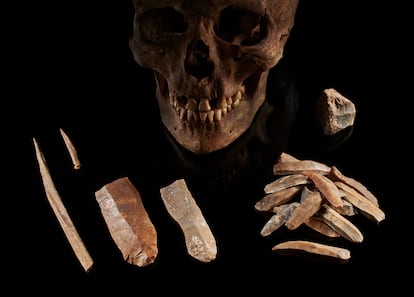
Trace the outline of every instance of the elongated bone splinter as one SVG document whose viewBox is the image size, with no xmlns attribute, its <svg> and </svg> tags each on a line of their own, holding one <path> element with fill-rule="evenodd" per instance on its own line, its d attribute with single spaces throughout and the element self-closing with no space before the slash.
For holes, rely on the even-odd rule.
<svg viewBox="0 0 414 297">
<path fill-rule="evenodd" d="M 44 188 L 48 201 L 62 228 L 75 254 L 86 272 L 90 271 L 90 270 L 93 265 L 93 261 L 85 246 L 72 221 L 55 186 L 43 154 L 39 147 L 37 140 L 33 138 L 37 160 L 39 165 L 40 172 Z"/>
</svg>

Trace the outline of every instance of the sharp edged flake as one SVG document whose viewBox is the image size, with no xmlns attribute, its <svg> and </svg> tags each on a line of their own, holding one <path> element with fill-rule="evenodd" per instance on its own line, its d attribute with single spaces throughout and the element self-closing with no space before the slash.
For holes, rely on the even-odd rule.
<svg viewBox="0 0 414 297">
<path fill-rule="evenodd" d="M 107 226 L 113 239 L 127 262 L 142 267 L 147 266 L 155 261 L 158 253 L 157 240 L 157 233 L 143 204 L 140 193 L 127 177 L 122 177 L 105 185 L 94 194 L 98 203 Z"/>
<path fill-rule="evenodd" d="M 184 234 L 186 247 L 189 255 L 198 260 L 204 262 L 209 262 L 215 259 L 217 255 L 217 248 L 215 238 L 208 224 L 196 202 L 188 188 L 184 179 L 180 179 L 160 189 L 161 197 L 168 212 L 171 216 L 178 224 Z"/>
<path fill-rule="evenodd" d="M 288 241 L 280 243 L 274 246 L 273 246 L 272 250 L 276 251 L 279 250 L 293 250 L 304 251 L 309 253 L 316 254 L 324 256 L 332 257 L 344 260 L 350 259 L 350 251 L 347 249 L 333 246 L 325 244 L 308 241 L 302 240 L 291 240 L 293 241 Z"/>
<path fill-rule="evenodd" d="M 359 243 L 364 240 L 364 236 L 357 226 L 352 223 L 351 217 L 361 214 L 378 223 L 385 219 L 385 214 L 379 207 L 378 200 L 366 187 L 356 180 L 342 174 L 337 167 L 310 160 L 300 160 L 287 153 L 281 153 L 273 168 L 273 174 L 278 177 L 273 181 L 265 185 L 264 190 L 265 196 L 255 204 L 255 210 L 274 212 L 272 216 L 261 229 L 261 236 L 268 236 L 284 224 L 289 230 L 293 230 L 304 224 L 318 233 L 330 238 L 342 237 L 352 242 Z M 299 249 L 306 250 L 312 253 L 327 254 L 337 258 L 346 259 L 350 257 L 350 251 L 325 245 L 319 245 L 311 242 L 299 241 L 292 241 L 275 246 L 274 249 Z M 288 217 L 280 211 L 289 206 L 295 205 Z"/>
</svg>

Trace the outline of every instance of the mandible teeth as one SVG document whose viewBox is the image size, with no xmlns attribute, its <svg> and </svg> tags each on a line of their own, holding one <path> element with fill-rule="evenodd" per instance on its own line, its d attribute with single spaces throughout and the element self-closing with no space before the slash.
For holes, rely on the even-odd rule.
<svg viewBox="0 0 414 297">
<path fill-rule="evenodd" d="M 208 98 L 202 98 L 200 102 L 198 107 L 199 111 L 203 112 L 207 112 L 211 110 L 211 109 Z"/>
<path fill-rule="evenodd" d="M 201 111 L 199 112 L 201 123 L 205 123 L 207 116 L 208 113 L 206 112 Z"/>
<path fill-rule="evenodd" d="M 213 112 L 215 112 L 215 117 L 217 121 L 221 121 L 222 115 L 222 111 L 221 109 L 217 109 Z"/>
<path fill-rule="evenodd" d="M 207 121 L 208 123 L 219 122 L 227 115 L 227 113 L 237 108 L 240 104 L 245 91 L 245 87 L 243 85 L 236 93 L 231 96 L 227 97 L 222 97 L 215 102 L 214 108 L 213 110 L 207 97 L 202 98 L 198 103 L 198 100 L 191 96 L 189 96 L 185 101 L 183 96 L 182 99 L 184 100 L 178 100 L 178 97 L 174 93 L 170 93 L 169 99 L 172 106 L 177 112 L 181 121 L 196 122 L 201 122 L 203 125 Z"/>
<path fill-rule="evenodd" d="M 214 110 L 211 110 L 207 112 L 209 122 L 212 123 L 214 119 Z"/>
<path fill-rule="evenodd" d="M 228 112 L 232 111 L 232 105 L 233 101 L 231 97 L 227 97 L 229 98 L 226 98 L 227 102 L 227 110 Z"/>
</svg>

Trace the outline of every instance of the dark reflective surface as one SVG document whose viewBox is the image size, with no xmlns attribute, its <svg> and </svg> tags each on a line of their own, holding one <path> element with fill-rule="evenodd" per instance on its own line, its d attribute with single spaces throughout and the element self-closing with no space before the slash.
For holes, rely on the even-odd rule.
<svg viewBox="0 0 414 297">
<path fill-rule="evenodd" d="M 61 292 L 99 294 L 114 290 L 117 296 L 162 293 L 192 295 L 196 292 L 237 293 L 250 289 L 258 296 L 280 294 L 281 290 L 302 291 L 354 292 L 357 287 L 366 292 L 402 288 L 404 277 L 401 269 L 410 268 L 410 250 L 404 242 L 410 229 L 401 237 L 398 233 L 412 223 L 405 217 L 407 198 L 400 166 L 410 159 L 404 139 L 396 134 L 406 125 L 400 124 L 402 110 L 395 104 L 394 79 L 390 60 L 374 58 L 373 53 L 389 54 L 383 47 L 383 37 L 394 31 L 384 27 L 383 20 L 388 14 L 388 7 L 356 8 L 356 1 L 315 1 L 314 5 L 304 1 L 299 8 L 297 21 L 286 49 L 285 58 L 272 72 L 268 100 L 254 126 L 238 141 L 226 149 L 208 156 L 196 156 L 178 147 L 161 126 L 153 93 L 154 85 L 151 72 L 139 68 L 132 59 L 128 46 L 132 9 L 128 4 L 103 1 L 93 4 L 56 5 L 56 13 L 45 13 L 41 4 L 28 6 L 20 10 L 23 17 L 15 25 L 26 37 L 16 51 L 19 57 L 13 73 L 20 83 L 13 85 L 14 108 L 19 111 L 12 125 L 17 128 L 8 147 L 19 153 L 13 164 L 19 184 L 11 197 L 13 220 L 8 221 L 7 245 L 14 243 L 6 256 L 12 263 L 7 274 L 22 283 L 13 290 L 26 289 L 41 293 L 52 292 L 52 282 Z M 254 211 L 254 203 L 263 196 L 263 186 L 274 178 L 271 168 L 279 153 L 284 150 L 301 159 L 311 159 L 337 166 L 343 173 L 360 181 L 376 194 L 387 217 L 379 226 L 360 215 L 352 220 L 364 234 L 364 242 L 357 244 L 341 240 L 330 241 L 302 228 L 292 232 L 283 228 L 266 238 L 260 236 L 259 231 L 270 216 Z M 126 264 L 111 238 L 94 197 L 94 192 L 107 183 L 127 175 L 140 192 L 145 206 L 158 232 L 159 256 L 154 264 L 141 268 Z M 199 263 L 187 254 L 181 232 L 169 216 L 159 196 L 159 188 L 183 176 L 217 239 L 218 257 L 211 263 Z M 86 274 L 78 263 L 46 199 L 39 175 L 32 142 L 33 136 L 37 139 L 48 163 L 57 188 L 95 263 L 91 272 Z M 314 102 L 325 87 L 333 87 L 356 103 L 357 115 L 355 126 L 335 137 L 324 137 L 313 115 Z M 291 239 L 309 239 L 349 248 L 352 258 L 345 263 L 307 255 L 278 254 L 270 250 L 274 244 Z M 62 127 L 75 143 L 82 163 L 81 171 L 74 171 L 59 133 Z"/>
</svg>

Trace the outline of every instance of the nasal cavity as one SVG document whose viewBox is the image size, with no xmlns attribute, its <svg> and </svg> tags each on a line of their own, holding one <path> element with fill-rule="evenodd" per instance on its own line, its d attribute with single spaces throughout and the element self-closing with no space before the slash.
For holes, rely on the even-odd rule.
<svg viewBox="0 0 414 297">
<path fill-rule="evenodd" d="M 208 76 L 212 73 L 214 69 L 214 65 L 209 56 L 209 48 L 203 41 L 198 40 L 188 45 L 187 50 L 185 62 L 185 69 L 187 73 L 195 77 L 200 80 Z"/>
</svg>

